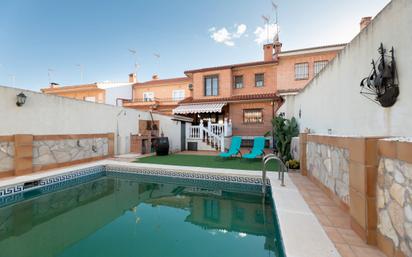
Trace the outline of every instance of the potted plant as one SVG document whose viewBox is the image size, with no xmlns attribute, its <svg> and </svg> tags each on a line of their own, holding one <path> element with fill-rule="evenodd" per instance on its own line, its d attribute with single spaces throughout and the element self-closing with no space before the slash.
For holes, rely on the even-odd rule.
<svg viewBox="0 0 412 257">
<path fill-rule="evenodd" d="M 286 166 L 290 169 L 288 170 L 297 171 L 300 169 L 300 162 L 298 160 L 292 159 L 290 161 L 289 159 L 286 163 Z"/>
</svg>

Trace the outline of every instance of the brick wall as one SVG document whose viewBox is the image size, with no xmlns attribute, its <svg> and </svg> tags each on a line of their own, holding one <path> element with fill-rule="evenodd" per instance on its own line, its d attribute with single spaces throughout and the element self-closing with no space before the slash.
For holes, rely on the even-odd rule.
<svg viewBox="0 0 412 257">
<path fill-rule="evenodd" d="M 303 88 L 314 76 L 314 62 L 317 61 L 327 60 L 329 61 L 337 55 L 338 51 L 330 51 L 332 52 L 317 53 L 311 54 L 307 54 L 292 56 L 286 56 L 280 57 L 279 61 L 279 65 L 277 67 L 277 89 L 280 90 Z M 295 64 L 309 62 L 309 78 L 302 80 L 295 80 Z"/>
<path fill-rule="evenodd" d="M 230 103 L 229 108 L 230 117 L 232 120 L 232 131 L 233 135 L 250 136 L 263 136 L 266 132 L 271 130 L 272 110 L 272 104 L 269 100 L 265 102 L 257 102 L 235 103 Z M 243 124 L 243 110 L 246 109 L 260 109 L 260 107 L 263 111 L 263 123 L 253 124 Z"/>
<path fill-rule="evenodd" d="M 232 73 L 231 69 L 225 69 L 221 70 L 217 70 L 204 72 L 193 73 L 193 99 L 211 99 L 221 97 L 230 97 L 232 94 Z M 204 87 L 204 77 L 211 75 L 219 75 L 219 87 L 218 96 L 205 96 Z"/>
<path fill-rule="evenodd" d="M 271 93 L 276 92 L 276 66 L 273 64 L 266 66 L 254 67 L 242 68 L 234 69 L 232 75 L 234 76 L 239 75 L 243 75 L 243 88 L 240 89 L 232 89 L 232 94 L 235 95 L 260 94 L 258 93 Z M 255 74 L 259 73 L 264 73 L 264 87 L 255 87 Z M 233 88 L 233 84 L 232 87 Z"/>
</svg>

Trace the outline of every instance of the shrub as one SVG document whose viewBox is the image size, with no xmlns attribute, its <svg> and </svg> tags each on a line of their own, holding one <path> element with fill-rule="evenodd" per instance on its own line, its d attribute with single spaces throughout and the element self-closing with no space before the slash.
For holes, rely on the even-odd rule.
<svg viewBox="0 0 412 257">
<path fill-rule="evenodd" d="M 287 161 L 286 165 L 291 169 L 299 169 L 300 167 L 300 163 L 299 161 L 292 159 L 294 160 L 291 160 Z"/>
<path fill-rule="evenodd" d="M 290 120 L 283 117 L 283 115 L 280 115 L 272 120 L 272 130 L 266 134 L 273 133 L 276 147 L 281 159 L 285 162 L 292 159 L 290 151 L 290 147 L 292 138 L 298 136 L 299 130 L 297 122 L 293 116 Z"/>
</svg>

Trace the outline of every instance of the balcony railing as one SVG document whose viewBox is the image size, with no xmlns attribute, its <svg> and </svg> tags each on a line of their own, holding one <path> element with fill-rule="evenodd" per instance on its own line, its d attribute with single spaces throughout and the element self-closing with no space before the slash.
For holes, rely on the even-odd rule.
<svg viewBox="0 0 412 257">
<path fill-rule="evenodd" d="M 123 103 L 126 104 L 138 104 L 142 105 L 149 104 L 149 105 L 154 104 L 158 104 L 171 103 L 176 104 L 180 101 L 184 99 L 185 98 L 135 98 L 131 100 L 123 100 Z"/>
</svg>

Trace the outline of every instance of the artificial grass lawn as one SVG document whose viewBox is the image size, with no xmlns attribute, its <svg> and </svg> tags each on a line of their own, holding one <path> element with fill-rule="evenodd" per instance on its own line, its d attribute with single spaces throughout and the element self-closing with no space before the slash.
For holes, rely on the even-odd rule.
<svg viewBox="0 0 412 257">
<path fill-rule="evenodd" d="M 261 170 L 261 159 L 253 160 L 240 159 L 240 158 L 223 159 L 219 157 L 214 156 L 196 155 L 174 154 L 173 155 L 161 156 L 150 156 L 136 159 L 135 163 L 136 162 L 143 163 L 160 164 L 167 165 L 190 166 L 213 168 L 238 169 L 241 170 Z M 267 171 L 275 171 L 279 170 L 277 162 L 271 162 L 267 167 Z"/>
</svg>

